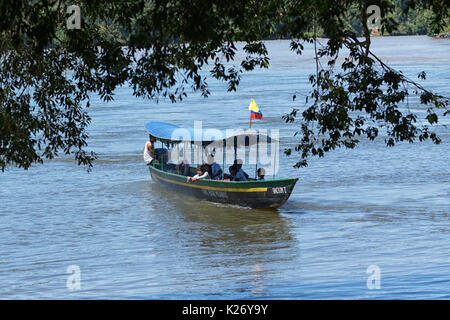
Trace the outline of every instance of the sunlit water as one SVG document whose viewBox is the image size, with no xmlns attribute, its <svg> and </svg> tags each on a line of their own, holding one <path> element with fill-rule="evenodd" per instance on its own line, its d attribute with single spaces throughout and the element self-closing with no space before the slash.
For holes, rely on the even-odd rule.
<svg viewBox="0 0 450 320">
<path fill-rule="evenodd" d="M 35 166 L 29 170 L 11 169 L 0 175 L 0 299 L 7 299 L 277 299 L 409 299 L 450 298 L 450 168 L 450 128 L 440 127 L 441 146 L 430 143 L 400 144 L 394 148 L 386 148 L 383 136 L 373 142 L 363 141 L 357 149 L 335 151 L 320 159 L 311 159 L 308 168 L 296 169 L 292 167 L 299 158 L 282 156 L 280 177 L 300 177 L 299 181 L 288 202 L 276 211 L 253 210 L 199 201 L 161 188 L 152 181 L 142 159 L 142 152 L 147 136 L 143 123 L 150 120 L 167 121 L 180 125 L 192 126 L 194 120 L 203 120 L 207 126 L 222 129 L 248 127 L 248 103 L 253 95 L 265 117 L 252 123 L 254 128 L 279 128 L 282 139 L 281 150 L 294 144 L 295 125 L 286 125 L 280 117 L 294 106 L 301 107 L 309 90 L 308 76 L 315 70 L 311 47 L 301 57 L 290 52 L 288 41 L 267 42 L 271 55 L 271 68 L 244 75 L 236 93 L 226 93 L 226 85 L 210 80 L 212 95 L 207 99 L 192 95 L 181 104 L 159 103 L 134 98 L 129 88 L 118 89 L 114 102 L 106 104 L 94 96 L 91 110 L 90 147 L 100 155 L 92 172 L 88 173 L 69 160 L 59 159 Z M 421 37 L 395 37 L 373 39 L 375 51 L 391 65 L 414 79 L 420 71 L 426 71 L 428 76 L 424 86 L 450 97 L 450 41 Z M 82 273 L 80 290 L 69 290 L 67 267 L 77 265 Z M 379 289 L 369 289 L 367 267 L 377 265 L 381 276 Z M 410 107 L 424 116 L 425 112 L 412 101 Z"/>
</svg>

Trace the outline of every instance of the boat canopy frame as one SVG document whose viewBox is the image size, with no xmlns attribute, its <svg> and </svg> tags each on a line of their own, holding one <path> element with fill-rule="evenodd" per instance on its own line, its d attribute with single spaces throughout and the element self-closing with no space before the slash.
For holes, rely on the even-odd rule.
<svg viewBox="0 0 450 320">
<path fill-rule="evenodd" d="M 171 144 L 175 143 L 186 142 L 196 143 L 201 142 L 203 146 L 205 146 L 218 141 L 229 140 L 235 137 L 245 137 L 245 147 L 255 143 L 255 139 L 250 139 L 250 137 L 256 137 L 258 141 L 261 138 L 266 138 L 267 143 L 275 142 L 279 140 L 263 133 L 251 134 L 257 130 L 249 129 L 246 131 L 242 129 L 228 130 L 223 130 L 207 128 L 201 128 L 201 136 L 196 132 L 196 128 L 188 127 L 180 127 L 171 123 L 161 122 L 146 122 L 145 126 L 150 135 L 163 142 Z"/>
<path fill-rule="evenodd" d="M 234 130 L 225 130 L 201 128 L 201 134 L 198 134 L 197 128 L 187 127 L 180 127 L 170 123 L 153 121 L 151 122 L 146 122 L 145 126 L 149 134 L 157 140 L 164 144 L 169 148 L 169 145 L 173 146 L 182 143 L 190 142 L 192 144 L 202 143 L 201 144 L 203 150 L 214 143 L 222 141 L 222 145 L 221 147 L 225 149 L 227 142 L 233 140 L 235 161 L 237 158 L 237 147 L 247 147 L 256 144 L 256 157 L 255 180 L 257 176 L 259 153 L 258 147 L 260 141 L 266 141 L 266 143 L 278 143 L 279 140 L 268 135 L 256 132 L 253 128 L 246 131 L 242 129 Z M 223 179 L 225 168 L 225 152 L 223 152 L 222 167 L 222 179 Z M 273 179 L 275 179 L 275 168 L 273 174 Z M 243 139 L 244 144 L 240 144 L 241 143 Z M 202 153 L 202 162 L 203 160 L 203 151 Z M 161 167 L 163 170 L 163 163 Z"/>
</svg>

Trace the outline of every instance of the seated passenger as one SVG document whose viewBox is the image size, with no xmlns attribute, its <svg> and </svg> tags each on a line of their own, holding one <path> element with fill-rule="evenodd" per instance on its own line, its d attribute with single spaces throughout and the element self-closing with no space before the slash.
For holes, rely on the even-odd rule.
<svg viewBox="0 0 450 320">
<path fill-rule="evenodd" d="M 231 176 L 230 179 L 232 181 L 247 181 L 247 180 L 246 176 L 242 173 L 242 168 L 240 172 L 234 165 L 229 168 Z"/>
<path fill-rule="evenodd" d="M 170 172 L 172 173 L 176 173 L 177 171 L 177 166 L 175 164 L 171 163 L 165 163 L 164 166 L 164 171 Z"/>
<path fill-rule="evenodd" d="M 222 169 L 220 165 L 215 162 L 213 162 L 211 166 L 212 179 L 220 179 L 222 176 Z"/>
<path fill-rule="evenodd" d="M 184 160 L 184 161 L 181 162 L 179 166 L 180 174 L 184 175 L 185 176 L 189 176 L 190 168 L 190 166 L 188 162 Z"/>
<path fill-rule="evenodd" d="M 209 172 L 212 179 L 221 179 L 222 177 L 222 169 L 220 165 L 215 162 L 214 157 L 215 153 L 215 149 L 213 149 L 211 153 L 207 155 L 207 163 L 211 169 L 211 171 Z"/>
<path fill-rule="evenodd" d="M 240 170 L 237 170 L 236 174 L 233 180 L 234 181 L 247 181 L 247 178 L 248 174 L 247 177 L 245 173 L 242 169 L 238 169 Z"/>
<path fill-rule="evenodd" d="M 257 173 L 258 176 L 257 180 L 264 180 L 265 174 L 265 169 L 263 168 L 258 168 Z"/>
<path fill-rule="evenodd" d="M 236 159 L 238 160 L 234 160 L 234 162 L 233 166 L 235 166 L 237 170 L 239 176 L 243 175 L 247 179 L 243 180 L 239 180 L 242 181 L 246 181 L 249 177 L 249 176 L 242 168 L 242 160 L 240 159 Z"/>
<path fill-rule="evenodd" d="M 208 173 L 209 174 L 209 178 L 213 177 L 212 176 L 212 172 L 211 165 L 210 165 L 207 163 L 206 163 L 202 165 Z"/>
<path fill-rule="evenodd" d="M 201 166 L 197 168 L 197 173 L 196 175 L 192 177 L 188 176 L 187 179 L 188 183 L 190 181 L 194 182 L 198 180 L 199 179 L 204 179 L 209 178 L 209 174 L 205 167 L 203 166 Z"/>
<path fill-rule="evenodd" d="M 236 173 L 236 170 L 234 166 L 230 166 L 229 169 L 230 174 L 229 172 L 229 174 L 225 173 L 223 177 L 225 181 L 226 180 L 230 180 L 231 181 L 234 177 Z"/>
</svg>

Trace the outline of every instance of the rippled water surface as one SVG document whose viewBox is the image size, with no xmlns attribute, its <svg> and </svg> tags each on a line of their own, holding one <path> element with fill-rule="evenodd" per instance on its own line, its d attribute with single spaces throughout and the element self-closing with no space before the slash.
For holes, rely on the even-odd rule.
<svg viewBox="0 0 450 320">
<path fill-rule="evenodd" d="M 181 104 L 159 103 L 134 98 L 127 86 L 118 90 L 114 102 L 106 104 L 94 96 L 91 110 L 90 147 L 100 155 L 91 174 L 69 160 L 59 159 L 35 166 L 29 170 L 11 169 L 0 175 L 0 299 L 7 299 L 300 299 L 409 299 L 450 298 L 450 128 L 441 126 L 439 130 L 443 143 L 400 144 L 394 148 L 387 148 L 382 137 L 373 142 L 363 141 L 356 150 L 338 150 L 320 159 L 312 159 L 308 168 L 294 169 L 295 157 L 282 156 L 279 176 L 300 178 L 289 201 L 276 211 L 253 210 L 199 201 L 161 188 L 152 181 L 142 159 L 142 151 L 147 135 L 143 123 L 150 120 L 167 121 L 192 127 L 194 120 L 203 120 L 207 126 L 222 129 L 248 127 L 248 104 L 252 95 L 264 113 L 264 121 L 254 121 L 254 128 L 279 128 L 283 148 L 294 145 L 295 125 L 286 125 L 280 117 L 294 106 L 300 106 L 309 89 L 308 76 L 315 70 L 310 47 L 302 57 L 291 53 L 287 41 L 267 42 L 271 57 L 271 68 L 244 75 L 237 93 L 227 93 L 225 84 L 210 81 L 212 94 L 207 100 L 193 94 Z M 421 37 L 374 38 L 374 52 L 415 80 L 422 69 L 427 73 L 426 87 L 450 97 L 450 41 Z M 67 267 L 77 265 L 82 274 L 80 290 L 69 290 Z M 380 289 L 369 289 L 367 268 L 372 265 L 378 266 L 381 278 Z M 423 115 L 424 111 L 411 99 L 410 108 Z M 297 94 L 296 105 L 292 101 L 292 94 Z M 446 118 L 441 124 L 450 124 Z"/>
</svg>

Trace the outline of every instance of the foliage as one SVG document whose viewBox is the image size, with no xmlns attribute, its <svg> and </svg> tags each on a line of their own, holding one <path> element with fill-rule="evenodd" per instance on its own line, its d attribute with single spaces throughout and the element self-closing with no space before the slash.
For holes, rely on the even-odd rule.
<svg viewBox="0 0 450 320">
<path fill-rule="evenodd" d="M 296 163 L 297 167 L 306 166 L 308 157 L 313 156 L 322 157 L 327 152 L 339 147 L 354 148 L 363 137 L 373 141 L 378 135 L 381 128 L 385 131 L 387 145 L 392 146 L 401 141 L 415 142 L 430 139 L 437 144 L 442 141 L 434 131 L 417 119 L 416 115 L 409 110 L 409 96 L 419 96 L 421 104 L 425 105 L 427 112 L 426 120 L 430 126 L 438 123 L 438 110 L 442 110 L 442 116 L 448 115 L 449 99 L 431 92 L 412 80 L 404 76 L 402 72 L 390 68 L 370 50 L 370 31 L 365 23 L 362 23 L 363 40 L 359 40 L 357 32 L 348 26 L 341 18 L 338 5 L 332 7 L 333 1 L 326 4 L 326 11 L 319 6 L 311 6 L 312 17 L 306 21 L 317 21 L 329 38 L 327 45 L 316 53 L 316 62 L 320 58 L 328 59 L 328 65 L 324 68 L 317 66 L 316 73 L 309 78 L 314 90 L 306 99 L 304 108 L 299 118 L 299 108 L 294 108 L 291 113 L 282 117 L 288 122 L 298 121 L 300 129 L 296 134 L 301 138 L 294 150 L 301 153 L 301 159 Z M 379 6 L 383 9 L 382 30 L 394 34 L 399 22 L 391 17 L 399 8 L 386 1 L 379 1 Z M 361 21 L 367 21 L 366 9 L 368 5 L 363 1 L 359 1 L 356 8 L 354 2 L 348 2 L 349 12 L 359 10 Z M 339 67 L 336 66 L 340 52 L 344 47 L 350 50 Z M 425 6 L 426 2 L 416 3 L 410 1 L 404 7 L 403 12 L 408 15 L 408 8 L 415 5 Z M 298 39 L 308 41 L 315 41 L 314 37 L 306 37 L 304 32 L 299 32 Z M 292 41 L 293 48 L 301 51 L 300 41 Z M 302 30 L 314 28 L 310 24 L 305 26 Z M 418 76 L 424 80 L 426 75 L 422 72 Z M 435 26 L 441 27 L 440 21 L 434 21 Z M 293 150 L 287 149 L 285 153 L 290 155 Z M 441 13 L 443 20 L 447 17 Z"/>
<path fill-rule="evenodd" d="M 181 101 L 186 95 L 186 86 L 202 92 L 205 97 L 209 94 L 207 84 L 200 71 L 207 63 L 212 64 L 212 76 L 228 82 L 230 90 L 235 90 L 240 80 L 241 73 L 259 67 L 268 67 L 267 51 L 260 39 L 269 35 L 272 26 L 277 19 L 278 1 L 266 1 L 263 6 L 257 1 L 212 1 L 197 0 L 183 1 L 132 1 L 112 0 L 107 2 L 94 0 L 76 1 L 45 0 L 41 1 L 15 0 L 0 1 L 3 18 L 0 22 L 0 167 L 3 171 L 8 165 L 16 165 L 27 169 L 33 163 L 53 158 L 61 152 L 74 155 L 79 164 L 92 165 L 95 155 L 85 151 L 87 137 L 86 128 L 90 121 L 87 111 L 90 93 L 97 93 L 106 101 L 112 100 L 115 89 L 127 82 L 131 83 L 135 95 L 150 98 L 167 97 L 174 101 Z M 82 14 L 81 29 L 67 30 L 66 25 L 66 7 L 76 4 L 80 7 Z M 247 55 L 240 65 L 226 69 L 224 62 L 233 60 L 237 49 L 234 43 L 237 38 L 247 42 L 243 49 Z M 128 47 L 122 47 L 123 43 L 117 35 L 128 34 Z"/>
<path fill-rule="evenodd" d="M 433 28 L 433 21 L 435 17 L 433 10 L 427 8 L 424 4 L 418 3 L 414 5 L 414 8 L 408 7 L 407 8 L 408 2 L 403 0 L 396 0 L 392 1 L 394 8 L 391 13 L 387 14 L 387 16 L 398 24 L 396 28 L 390 32 L 386 32 L 382 35 L 432 35 L 437 32 L 435 28 Z M 359 8 L 358 2 L 353 2 L 348 9 L 346 16 L 346 27 L 356 34 L 358 36 L 363 36 L 362 22 L 360 15 L 358 14 Z M 443 31 L 450 26 L 450 19 L 444 19 L 444 24 Z"/>
<path fill-rule="evenodd" d="M 206 65 L 210 65 L 210 76 L 226 82 L 230 91 L 236 90 L 243 72 L 269 67 L 268 52 L 262 39 L 273 37 L 291 38 L 291 49 L 301 55 L 304 41 L 314 43 L 317 35 L 322 34 L 328 38 L 326 46 L 318 51 L 316 56 L 329 59 L 329 68 L 317 68 L 316 75 L 311 76 L 313 91 L 300 121 L 300 140 L 297 149 L 302 157 L 298 165 L 305 165 L 308 155 L 321 154 L 340 146 L 354 147 L 360 134 L 375 138 L 381 125 L 388 128 L 388 146 L 402 140 L 431 139 L 438 144 L 439 138 L 426 128 L 416 127 L 416 115 L 401 113 L 400 106 L 414 90 L 421 98 L 421 102 L 429 108 L 427 119 L 432 125 L 439 121 L 435 108 L 447 109 L 448 100 L 430 92 L 383 63 L 370 50 L 370 33 L 364 22 L 367 18 L 366 1 L 309 0 L 305 1 L 271 0 L 164 0 L 111 0 L 107 2 L 96 0 L 45 0 L 39 1 L 17 0 L 3 0 L 0 4 L 2 19 L 0 23 L 0 169 L 13 165 L 25 168 L 63 153 L 74 156 L 79 164 L 91 166 L 96 155 L 86 151 L 89 99 L 94 92 L 106 101 L 113 100 L 116 87 L 130 83 L 135 96 L 154 99 L 165 96 L 175 103 L 183 100 L 189 88 L 207 97 L 209 93 L 206 77 L 201 71 Z M 429 9 L 432 30 L 443 29 L 449 14 L 444 0 L 410 0 L 400 6 L 402 16 L 418 8 Z M 369 4 L 378 4 L 383 10 L 383 32 L 394 34 L 399 22 L 391 17 L 398 9 L 397 1 L 375 0 Z M 79 5 L 81 12 L 81 29 L 70 30 L 66 29 L 67 9 L 71 5 Z M 346 18 L 353 9 L 355 20 L 360 22 L 363 41 L 357 39 L 358 31 L 349 27 Z M 342 48 L 351 49 L 339 73 L 334 68 Z M 236 61 L 236 41 L 244 41 L 244 60 Z M 292 122 L 297 121 L 297 110 L 284 118 Z"/>
</svg>

